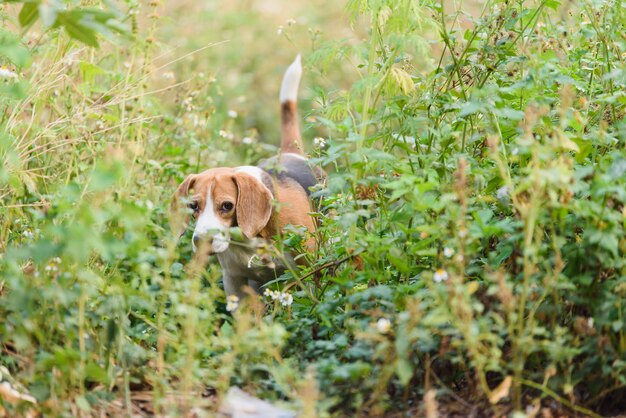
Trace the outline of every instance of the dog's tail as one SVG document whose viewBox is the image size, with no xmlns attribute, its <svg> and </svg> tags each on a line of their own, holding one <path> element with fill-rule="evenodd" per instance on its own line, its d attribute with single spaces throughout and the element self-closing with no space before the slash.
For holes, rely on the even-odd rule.
<svg viewBox="0 0 626 418">
<path fill-rule="evenodd" d="M 280 94 L 281 112 L 281 151 L 284 153 L 294 153 L 302 155 L 304 154 L 303 144 L 300 135 L 297 107 L 297 94 L 302 73 L 301 56 L 298 54 L 293 63 L 287 69 L 283 78 Z"/>
</svg>

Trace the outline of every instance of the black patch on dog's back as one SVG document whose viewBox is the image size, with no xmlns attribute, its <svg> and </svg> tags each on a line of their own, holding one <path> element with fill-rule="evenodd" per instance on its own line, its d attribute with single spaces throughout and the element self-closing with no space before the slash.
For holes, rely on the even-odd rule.
<svg viewBox="0 0 626 418">
<path fill-rule="evenodd" d="M 305 191 L 307 195 L 310 195 L 310 188 L 314 186 L 320 182 L 321 178 L 316 177 L 314 170 L 310 167 L 307 160 L 296 154 L 286 153 L 278 157 L 273 157 L 263 161 L 258 166 L 279 181 L 291 179 L 298 183 Z"/>
</svg>

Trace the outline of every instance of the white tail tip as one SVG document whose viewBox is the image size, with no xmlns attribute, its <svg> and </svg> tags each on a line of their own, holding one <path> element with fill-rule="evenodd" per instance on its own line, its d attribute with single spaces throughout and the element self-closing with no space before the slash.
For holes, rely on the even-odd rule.
<svg viewBox="0 0 626 418">
<path fill-rule="evenodd" d="M 286 69 L 283 79 L 280 94 L 280 102 L 283 103 L 289 101 L 297 102 L 297 97 L 298 89 L 302 73 L 301 55 L 298 54 L 292 64 Z"/>
</svg>

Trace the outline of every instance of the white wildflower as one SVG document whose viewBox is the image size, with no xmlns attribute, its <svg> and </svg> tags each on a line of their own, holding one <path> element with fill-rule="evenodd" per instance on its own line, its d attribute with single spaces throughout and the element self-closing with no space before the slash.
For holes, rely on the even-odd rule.
<svg viewBox="0 0 626 418">
<path fill-rule="evenodd" d="M 190 112 L 191 111 L 195 108 L 192 102 L 193 101 L 193 97 L 190 96 L 185 99 L 184 99 L 182 103 L 186 110 L 186 111 Z"/>
<path fill-rule="evenodd" d="M 508 202 L 510 193 L 510 190 L 508 186 L 501 186 L 496 192 L 496 197 L 499 201 L 504 203 Z"/>
<path fill-rule="evenodd" d="M 0 78 L 9 79 L 17 79 L 18 77 L 17 73 L 14 72 L 10 70 L 6 67 L 5 66 L 1 66 L 0 69 Z"/>
<path fill-rule="evenodd" d="M 38 33 L 40 32 L 34 30 L 30 30 L 26 35 L 27 39 L 32 42 L 33 41 L 37 41 L 41 37 L 41 33 Z M 33 65 L 34 67 L 34 64 Z"/>
<path fill-rule="evenodd" d="M 458 231 L 458 235 L 460 238 L 464 238 L 466 237 L 468 232 L 467 229 L 463 228 Z"/>
<path fill-rule="evenodd" d="M 224 130 L 220 130 L 219 132 L 219 136 L 223 138 L 231 140 L 234 139 L 234 134 L 230 132 Z"/>
<path fill-rule="evenodd" d="M 60 257 L 53 257 L 45 267 L 44 269 L 46 272 L 50 272 L 55 273 L 59 272 L 59 267 L 62 261 Z"/>
<path fill-rule="evenodd" d="M 293 297 L 291 294 L 284 292 L 282 292 L 279 299 L 282 305 L 283 306 L 288 307 L 289 305 L 290 307 L 293 302 Z"/>
<path fill-rule="evenodd" d="M 444 281 L 446 281 L 448 278 L 449 277 L 447 272 L 443 269 L 442 270 L 441 268 L 436 270 L 433 276 L 433 280 L 438 283 Z"/>
<path fill-rule="evenodd" d="M 242 143 L 248 145 L 252 144 L 254 142 L 253 138 L 247 136 L 242 138 Z"/>
<path fill-rule="evenodd" d="M 376 328 L 380 333 L 384 334 L 388 333 L 391 327 L 391 322 L 389 319 L 385 318 L 380 318 L 376 323 Z"/>
<path fill-rule="evenodd" d="M 251 256 L 247 264 L 248 268 L 251 268 L 255 260 L 256 261 L 260 261 L 260 258 L 258 257 L 259 256 L 255 254 Z M 266 289 L 266 293 L 268 290 L 270 289 Z"/>
<path fill-rule="evenodd" d="M 65 67 L 70 67 L 79 62 L 79 50 L 77 50 L 68 54 L 67 54 L 63 60 L 63 65 L 67 66 Z"/>
<path fill-rule="evenodd" d="M 24 233 L 22 233 L 25 238 L 29 239 L 33 238 L 34 234 L 33 233 L 30 229 L 27 229 L 22 232 Z"/>
<path fill-rule="evenodd" d="M 313 141 L 315 146 L 319 147 L 320 148 L 324 148 L 326 144 L 326 140 L 324 138 L 320 137 L 315 137 Z"/>
<path fill-rule="evenodd" d="M 291 306 L 293 302 L 293 296 L 287 292 L 283 292 L 276 290 L 265 289 L 263 294 L 266 298 L 270 298 L 274 301 L 279 301 L 282 306 Z"/>
<path fill-rule="evenodd" d="M 454 249 L 449 247 L 445 247 L 443 251 L 444 256 L 447 258 L 449 258 L 453 256 L 455 252 L 455 250 Z"/>
<path fill-rule="evenodd" d="M 288 26 L 291 26 L 297 23 L 296 22 L 294 19 L 288 19 L 286 22 Z"/>
<path fill-rule="evenodd" d="M 237 309 L 239 302 L 239 298 L 235 295 L 229 295 L 227 298 L 226 310 L 229 312 L 232 312 Z"/>
<path fill-rule="evenodd" d="M 238 114 L 236 111 L 231 109 L 231 110 L 228 111 L 228 117 L 233 119 L 237 118 Z"/>
<path fill-rule="evenodd" d="M 283 26 L 279 26 L 277 30 L 277 35 L 279 35 L 279 36 L 283 34 L 284 31 L 284 27 Z"/>
<path fill-rule="evenodd" d="M 173 72 L 171 71 L 166 71 L 161 74 L 162 78 L 168 80 L 175 80 L 175 76 Z"/>
<path fill-rule="evenodd" d="M 593 328 L 594 326 L 594 321 L 593 317 L 589 317 L 587 321 L 588 326 L 589 328 Z"/>
<path fill-rule="evenodd" d="M 45 271 L 50 272 L 58 272 L 58 267 L 54 264 L 49 264 L 45 266 Z"/>
</svg>

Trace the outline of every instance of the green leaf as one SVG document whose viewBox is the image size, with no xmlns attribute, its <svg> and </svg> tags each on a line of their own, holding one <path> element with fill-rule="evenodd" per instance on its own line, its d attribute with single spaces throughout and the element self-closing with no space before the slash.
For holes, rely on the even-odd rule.
<svg viewBox="0 0 626 418">
<path fill-rule="evenodd" d="M 0 29 L 0 57 L 4 57 L 18 67 L 25 67 L 30 61 L 30 55 L 29 51 L 20 41 L 15 35 L 8 31 Z"/>
<path fill-rule="evenodd" d="M 20 82 L 9 84 L 0 84 L 0 96 L 7 96 L 14 99 L 20 100 L 25 98 L 28 92 L 29 85 L 25 82 L 21 81 Z"/>
<path fill-rule="evenodd" d="M 483 110 L 484 106 L 482 102 L 470 101 L 466 102 L 462 105 L 458 115 L 459 117 L 463 117 L 471 115 Z"/>
<path fill-rule="evenodd" d="M 79 68 L 82 76 L 85 82 L 89 83 L 93 82 L 96 75 L 104 74 L 105 70 L 95 64 L 84 61 L 79 62 Z"/>
<path fill-rule="evenodd" d="M 404 385 L 408 384 L 410 380 L 413 375 L 413 366 L 408 360 L 404 359 L 399 359 L 396 363 L 396 372 L 401 383 Z"/>
<path fill-rule="evenodd" d="M 577 144 L 579 151 L 576 155 L 575 158 L 578 163 L 582 163 L 589 156 L 593 150 L 593 145 L 592 141 L 586 140 L 580 137 L 574 137 L 570 139 Z"/>
<path fill-rule="evenodd" d="M 510 257 L 513 252 L 514 248 L 513 245 L 509 244 L 505 244 L 503 245 L 499 245 L 497 248 L 497 253 L 494 258 L 493 265 L 495 267 L 497 267 L 501 265 L 503 261 Z"/>
<path fill-rule="evenodd" d="M 525 114 L 524 112 L 510 108 L 506 107 L 504 108 L 498 108 L 494 110 L 494 112 L 496 116 L 508 119 L 515 120 L 521 120 L 524 118 Z"/>
<path fill-rule="evenodd" d="M 108 376 L 106 370 L 94 362 L 91 362 L 86 365 L 85 370 L 86 377 L 96 382 L 107 384 L 109 381 Z"/>
<path fill-rule="evenodd" d="M 23 5 L 18 17 L 20 25 L 24 28 L 29 28 L 36 20 L 39 17 L 38 4 L 29 2 Z"/>
<path fill-rule="evenodd" d="M 557 11 L 561 3 L 560 1 L 554 0 L 548 0 L 545 2 L 545 6 L 554 10 Z"/>
<path fill-rule="evenodd" d="M 89 46 L 98 47 L 97 35 L 94 30 L 84 25 L 82 21 L 83 14 L 78 11 L 68 12 L 60 13 L 57 19 L 57 24 L 63 26 L 70 37 L 79 41 Z"/>
<path fill-rule="evenodd" d="M 396 267 L 397 267 L 400 272 L 406 274 L 410 271 L 409 266 L 406 260 L 406 256 L 400 249 L 396 247 L 391 247 L 387 255 L 388 260 Z"/>
<path fill-rule="evenodd" d="M 605 249 L 610 252 L 614 256 L 618 256 L 618 249 L 619 243 L 617 238 L 615 235 L 608 233 L 603 234 L 603 238 L 599 242 L 600 247 Z"/>
<path fill-rule="evenodd" d="M 90 411 L 91 407 L 89 403 L 85 397 L 81 395 L 77 396 L 76 395 L 75 402 L 76 404 L 81 410 L 86 411 Z"/>
</svg>

